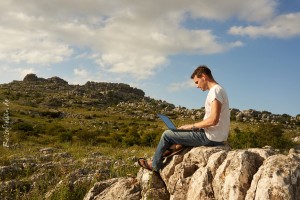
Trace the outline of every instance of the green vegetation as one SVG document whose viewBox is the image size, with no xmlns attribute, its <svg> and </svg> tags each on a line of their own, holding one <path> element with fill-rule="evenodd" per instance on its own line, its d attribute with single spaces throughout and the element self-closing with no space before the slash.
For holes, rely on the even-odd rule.
<svg viewBox="0 0 300 200">
<path fill-rule="evenodd" d="M 204 114 L 204 108 L 196 110 L 188 110 L 184 108 L 177 108 L 173 105 L 166 102 L 145 97 L 143 91 L 124 84 L 97 83 L 89 82 L 82 86 L 68 84 L 60 78 L 42 79 L 29 75 L 25 81 L 18 81 L 8 84 L 0 85 L 0 101 L 9 100 L 9 140 L 11 148 L 0 147 L 0 166 L 15 166 L 8 174 L 0 173 L 0 179 L 4 183 L 14 180 L 18 180 L 10 191 L 14 199 L 43 199 L 46 194 L 50 195 L 51 199 L 81 199 L 87 191 L 95 182 L 112 178 L 136 175 L 139 168 L 135 164 L 138 157 L 151 157 L 163 131 L 166 126 L 156 117 L 156 113 L 165 113 L 171 117 L 177 125 L 191 123 L 195 120 L 201 120 Z M 259 119 L 256 112 L 251 117 L 244 120 L 244 116 L 235 114 L 239 111 L 235 110 L 231 115 L 231 129 L 228 143 L 234 149 L 271 146 L 284 152 L 296 145 L 291 139 L 300 136 L 300 120 L 293 120 L 287 115 L 270 117 L 271 113 L 265 111 L 261 113 L 267 117 Z M 82 173 L 86 170 L 94 173 L 93 177 L 76 184 L 69 184 L 72 180 L 71 173 Z M 39 150 L 47 147 L 54 148 L 55 153 L 48 155 L 43 155 Z M 3 137 L 4 127 L 0 126 L 0 144 L 6 139 Z M 0 115 L 3 116 L 8 106 L 0 105 Z M 4 119 L 0 117 L 1 126 L 6 123 Z M 34 181 L 34 189 L 30 186 Z M 0 197 L 4 195 L 0 189 Z"/>
<path fill-rule="evenodd" d="M 297 145 L 292 142 L 292 140 L 288 136 L 284 135 L 284 131 L 282 125 L 263 124 L 259 124 L 256 128 L 251 130 L 248 128 L 244 130 L 240 130 L 238 127 L 234 128 L 229 137 L 229 143 L 231 147 L 235 149 L 248 148 L 260 148 L 266 146 L 270 146 L 274 148 L 279 149 L 282 151 L 285 151 Z"/>
</svg>

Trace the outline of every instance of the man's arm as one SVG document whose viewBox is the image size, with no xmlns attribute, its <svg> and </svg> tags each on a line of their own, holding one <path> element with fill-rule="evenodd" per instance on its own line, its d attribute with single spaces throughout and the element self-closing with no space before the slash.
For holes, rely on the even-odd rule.
<svg viewBox="0 0 300 200">
<path fill-rule="evenodd" d="M 214 126 L 218 124 L 220 116 L 222 105 L 220 101 L 216 99 L 212 102 L 211 109 L 211 115 L 209 117 L 202 121 L 192 124 L 182 125 L 184 126 L 179 127 L 179 129 L 188 129 L 197 128 L 195 129 L 206 128 L 212 126 Z"/>
</svg>

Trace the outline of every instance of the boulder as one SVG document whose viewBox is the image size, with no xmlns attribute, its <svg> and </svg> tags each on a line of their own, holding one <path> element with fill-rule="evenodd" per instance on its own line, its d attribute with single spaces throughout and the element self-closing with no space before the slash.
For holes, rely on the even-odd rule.
<svg viewBox="0 0 300 200">
<path fill-rule="evenodd" d="M 84 198 L 84 200 L 109 200 L 107 199 L 116 200 L 138 200 L 141 198 L 140 187 L 135 178 L 121 178 L 117 179 L 113 179 L 113 181 L 110 181 L 110 180 L 98 183 L 96 183 L 92 189 L 88 192 Z"/>
<path fill-rule="evenodd" d="M 164 182 L 172 200 L 181 199 L 193 200 L 196 199 L 209 199 L 213 200 L 220 199 L 236 200 L 243 199 L 262 199 L 266 200 L 279 199 L 287 199 L 296 200 L 300 199 L 300 156 L 299 151 L 292 149 L 288 155 L 277 154 L 276 150 L 269 148 L 257 148 L 241 150 L 232 150 L 226 147 L 196 147 L 187 149 L 179 154 L 172 157 L 165 161 L 165 166 L 160 174 Z M 138 179 L 141 185 L 143 181 L 139 178 L 144 176 L 139 174 Z M 142 195 L 148 193 L 144 187 Z M 154 198 L 157 199 L 165 199 L 163 198 Z"/>
<path fill-rule="evenodd" d="M 251 200 L 256 199 L 271 200 L 275 199 L 284 200 L 300 200 L 300 150 L 296 149 L 291 149 L 287 155 L 280 154 L 275 150 L 269 147 L 238 150 L 232 150 L 226 145 L 221 147 L 200 147 L 188 148 L 178 154 L 164 160 L 165 167 L 158 173 L 149 171 L 141 168 L 138 173 L 136 178 L 124 178 L 116 179 L 112 182 L 104 182 L 96 183 L 95 185 L 86 196 L 84 200 L 101 199 L 136 199 L 179 200 L 183 199 L 188 200 L 202 199 L 209 200 Z"/>
</svg>

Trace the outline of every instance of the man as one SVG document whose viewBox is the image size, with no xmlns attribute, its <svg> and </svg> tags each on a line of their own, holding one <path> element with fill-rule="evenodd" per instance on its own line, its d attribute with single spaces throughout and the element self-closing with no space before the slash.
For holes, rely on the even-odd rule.
<svg viewBox="0 0 300 200">
<path fill-rule="evenodd" d="M 193 124 L 187 124 L 180 127 L 178 129 L 188 130 L 178 132 L 167 130 L 162 134 L 160 141 L 158 145 L 152 161 L 141 157 L 138 161 L 141 167 L 158 172 L 163 168 L 163 156 L 165 151 L 177 144 L 185 146 L 212 146 L 223 145 L 223 142 L 226 141 L 229 133 L 230 125 L 230 115 L 228 98 L 226 92 L 214 79 L 210 69 L 206 66 L 198 66 L 191 76 L 197 87 L 204 91 L 209 90 L 205 103 L 205 115 L 203 120 Z"/>
</svg>

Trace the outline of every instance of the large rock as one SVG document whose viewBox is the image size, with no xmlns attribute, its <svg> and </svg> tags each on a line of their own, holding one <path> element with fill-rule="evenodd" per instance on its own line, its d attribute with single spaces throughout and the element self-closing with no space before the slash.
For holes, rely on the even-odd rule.
<svg viewBox="0 0 300 200">
<path fill-rule="evenodd" d="M 281 154 L 275 155 L 276 151 L 271 148 L 239 150 L 231 150 L 226 147 L 196 147 L 182 152 L 166 161 L 166 165 L 160 174 L 166 185 L 171 200 L 182 199 L 192 200 L 197 199 L 212 199 L 210 200 L 221 199 L 235 200 L 244 199 L 262 199 L 266 200 L 281 199 L 285 199 L 296 200 L 300 199 L 300 154 L 296 151 L 290 151 L 290 155 L 283 155 Z"/>
<path fill-rule="evenodd" d="M 246 198 L 247 200 L 258 199 L 271 199 L 286 200 L 290 199 L 293 200 L 300 199 L 300 160 L 299 155 L 297 156 L 290 154 L 288 156 L 282 155 L 275 155 L 268 158 L 265 161 L 253 178 L 250 189 L 248 190 Z"/>
<path fill-rule="evenodd" d="M 288 155 L 276 154 L 275 150 L 271 148 L 257 148 L 241 150 L 231 150 L 225 146 L 223 147 L 203 147 L 187 148 L 179 154 L 165 160 L 165 167 L 161 170 L 160 174 L 151 172 L 141 168 L 137 175 L 137 179 L 128 178 L 120 179 L 109 185 L 107 185 L 97 192 L 92 194 L 93 198 L 86 196 L 85 200 L 100 199 L 125 199 L 186 200 L 204 199 L 207 200 L 251 200 L 255 199 L 260 200 L 300 200 L 300 151 L 292 149 Z M 91 191 L 95 191 L 95 187 L 99 187 L 97 183 Z M 136 186 L 133 182 L 133 179 L 137 181 Z M 125 194 L 120 197 L 120 193 Z"/>
<path fill-rule="evenodd" d="M 142 200 L 154 199 L 167 200 L 168 200 L 170 196 L 168 191 L 164 182 L 159 174 L 154 172 L 150 172 L 149 170 L 143 169 L 141 168 L 137 176 L 137 180 L 139 180 L 139 182 L 141 190 Z"/>
<path fill-rule="evenodd" d="M 132 178 L 120 178 L 118 179 L 113 179 L 111 182 L 110 180 L 98 183 L 95 184 L 93 188 L 91 188 L 84 198 L 84 200 L 139 200 L 141 197 L 140 189 L 139 184 L 138 184 L 136 179 Z"/>
</svg>

